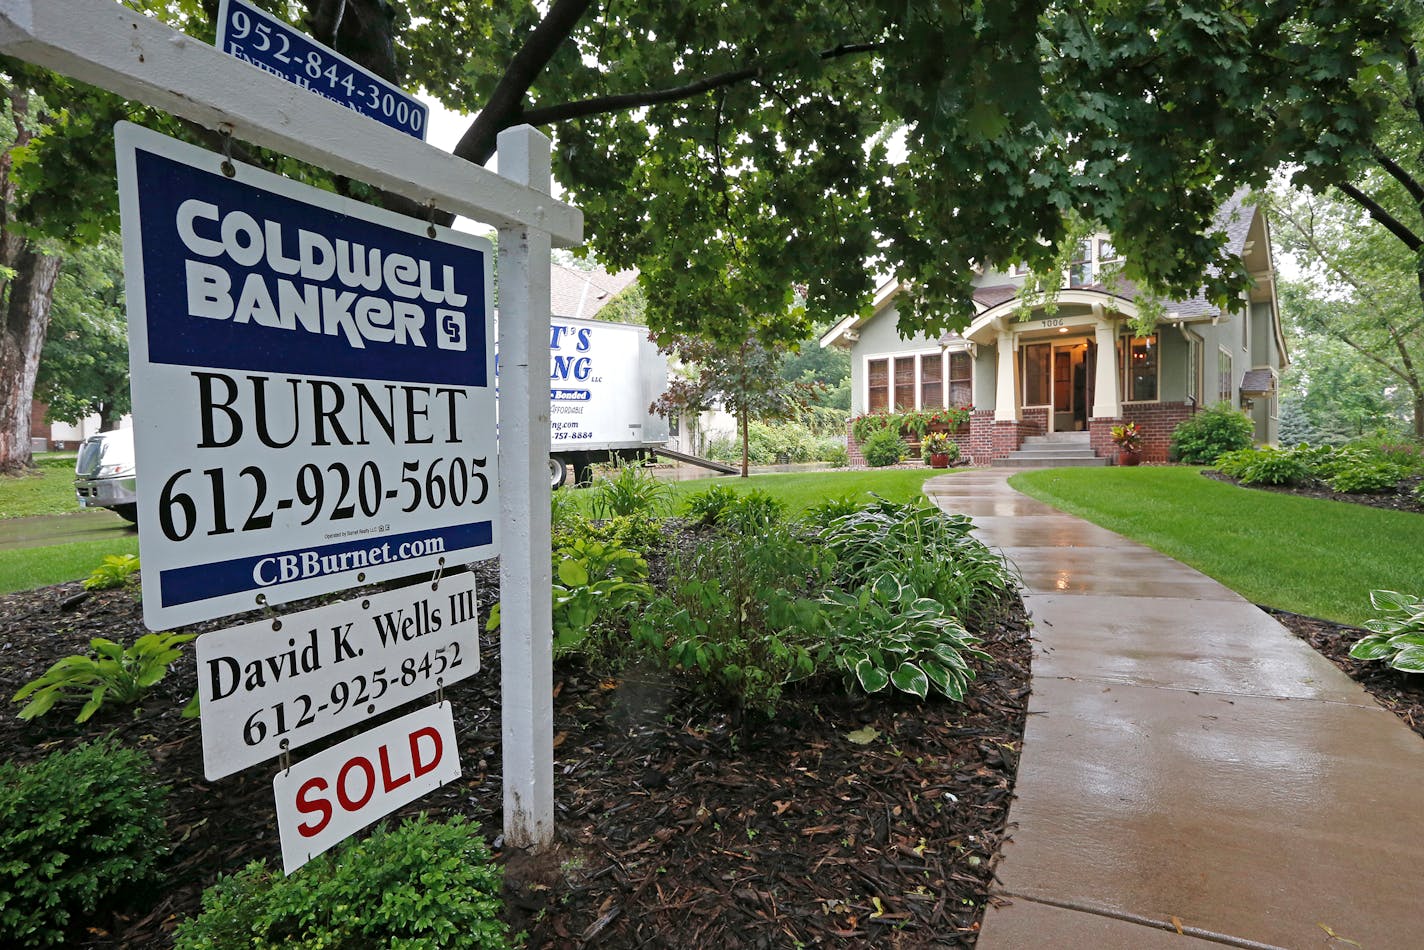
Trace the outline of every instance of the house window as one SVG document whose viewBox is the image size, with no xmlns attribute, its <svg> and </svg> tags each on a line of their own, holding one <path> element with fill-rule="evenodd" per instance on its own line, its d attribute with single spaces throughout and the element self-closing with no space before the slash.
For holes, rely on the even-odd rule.
<svg viewBox="0 0 1424 950">
<path fill-rule="evenodd" d="M 889 405 L 889 360 L 885 358 L 867 360 L 868 397 L 867 408 L 870 412 L 885 411 Z"/>
<path fill-rule="evenodd" d="M 954 407 L 964 407 L 973 405 L 972 370 L 972 359 L 969 353 L 965 351 L 947 353 L 949 365 L 949 406 Z"/>
<path fill-rule="evenodd" d="M 1068 286 L 1073 287 L 1079 287 L 1091 284 L 1093 279 L 1092 244 L 1089 240 L 1079 241 L 1074 250 L 1073 256 L 1069 264 L 1069 277 Z"/>
<path fill-rule="evenodd" d="M 1037 406 L 1050 405 L 1050 369 L 1052 344 L 1030 344 L 1022 347 L 1024 389 L 1023 394 L 1023 406 Z"/>
<path fill-rule="evenodd" d="M 1249 308 L 1242 311 L 1239 316 L 1241 324 L 1241 345 L 1243 352 L 1249 352 L 1249 335 L 1250 331 Z"/>
<path fill-rule="evenodd" d="M 892 406 L 893 411 L 902 411 L 916 408 L 916 375 L 915 358 L 911 356 L 894 359 L 893 372 L 894 388 Z"/>
<path fill-rule="evenodd" d="M 1233 361 L 1230 352 L 1224 348 L 1219 348 L 1218 363 L 1218 397 L 1219 401 L 1231 402 L 1234 387 L 1233 382 Z"/>
<path fill-rule="evenodd" d="M 1097 262 L 1100 264 L 1118 260 L 1119 256 L 1111 240 L 1106 238 L 1100 238 L 1097 242 Z"/>
<path fill-rule="evenodd" d="M 920 407 L 924 409 L 940 408 L 944 406 L 943 366 L 944 360 L 940 354 L 923 354 L 920 358 Z"/>
<path fill-rule="evenodd" d="M 1127 401 L 1154 401 L 1158 399 L 1159 349 L 1157 334 L 1146 336 L 1133 337 L 1126 341 L 1125 392 Z"/>
</svg>

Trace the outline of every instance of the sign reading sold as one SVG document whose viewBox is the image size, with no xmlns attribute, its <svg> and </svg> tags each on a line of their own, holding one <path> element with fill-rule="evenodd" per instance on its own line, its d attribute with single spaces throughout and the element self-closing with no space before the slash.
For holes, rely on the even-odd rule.
<svg viewBox="0 0 1424 950">
<path fill-rule="evenodd" d="M 315 755 L 276 775 L 273 783 L 285 874 L 291 874 L 306 862 L 389 813 L 461 775 L 450 703 L 442 702 L 382 725 Z"/>
</svg>

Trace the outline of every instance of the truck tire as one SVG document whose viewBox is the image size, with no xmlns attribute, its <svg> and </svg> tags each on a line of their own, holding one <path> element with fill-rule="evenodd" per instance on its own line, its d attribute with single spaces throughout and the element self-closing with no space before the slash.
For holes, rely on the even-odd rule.
<svg viewBox="0 0 1424 950">
<path fill-rule="evenodd" d="M 549 456 L 549 467 L 551 490 L 557 490 L 566 482 L 568 467 L 561 457 L 553 456 Z"/>
<path fill-rule="evenodd" d="M 137 523 L 137 507 L 136 503 L 114 505 L 112 510 L 125 520 L 131 523 Z"/>
</svg>

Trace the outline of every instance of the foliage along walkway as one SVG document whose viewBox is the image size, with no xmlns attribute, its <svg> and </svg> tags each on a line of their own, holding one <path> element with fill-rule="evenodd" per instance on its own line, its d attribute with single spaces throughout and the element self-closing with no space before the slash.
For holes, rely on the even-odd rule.
<svg viewBox="0 0 1424 950">
<path fill-rule="evenodd" d="M 1020 571 L 1034 625 L 1033 694 L 999 880 L 1007 905 L 986 915 L 979 950 L 1034 947 L 1143 948 L 1221 943 L 1244 947 L 1400 947 L 1418 944 L 1418 882 L 1424 874 L 1424 825 L 1418 821 L 1417 790 L 1424 785 L 1424 743 L 1335 667 L 1246 600 L 1186 565 L 1011 490 L 1000 473 L 972 472 L 929 480 L 925 492 L 943 509 L 973 516 L 981 540 L 1004 551 Z"/>
</svg>

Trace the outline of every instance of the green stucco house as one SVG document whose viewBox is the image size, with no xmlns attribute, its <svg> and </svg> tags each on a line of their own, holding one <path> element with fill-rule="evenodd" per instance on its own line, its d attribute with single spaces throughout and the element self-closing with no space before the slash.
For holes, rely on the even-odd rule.
<svg viewBox="0 0 1424 950">
<path fill-rule="evenodd" d="M 1165 462 L 1170 434 L 1178 423 L 1200 409 L 1223 400 L 1251 415 L 1258 443 L 1277 441 L 1277 380 L 1288 361 L 1280 321 L 1268 224 L 1264 212 L 1238 198 L 1221 211 L 1217 223 L 1228 236 L 1228 249 L 1242 258 L 1253 280 L 1251 290 L 1226 309 L 1199 298 L 1169 303 L 1153 334 L 1134 336 L 1128 322 L 1139 310 L 1132 286 L 1106 277 L 1119 259 L 1107 233 L 1080 242 L 1053 307 L 1021 312 L 1019 296 L 1027 273 L 975 267 L 975 319 L 964 332 L 933 339 L 918 335 L 902 340 L 897 324 L 898 283 L 882 286 L 869 317 L 848 317 L 825 334 L 820 345 L 848 348 L 852 367 L 852 416 L 874 411 L 973 406 L 969 424 L 953 435 L 972 464 L 1011 463 L 1027 438 L 1077 446 L 1085 457 L 1113 458 L 1110 427 L 1134 420 L 1144 433 L 1144 459 Z M 852 462 L 859 461 L 858 445 L 848 434 Z"/>
</svg>

